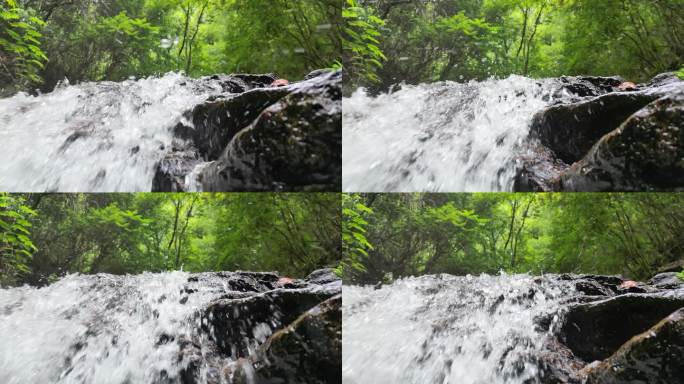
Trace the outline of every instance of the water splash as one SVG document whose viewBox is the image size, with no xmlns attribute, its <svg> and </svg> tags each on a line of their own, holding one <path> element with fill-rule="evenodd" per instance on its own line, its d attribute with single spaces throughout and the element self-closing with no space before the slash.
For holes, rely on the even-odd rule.
<svg viewBox="0 0 684 384">
<path fill-rule="evenodd" d="M 250 364 L 241 364 L 238 356 L 217 353 L 212 315 L 206 315 L 208 307 L 232 298 L 244 306 L 243 299 L 282 294 L 284 288 L 269 289 L 252 274 L 228 272 L 193 274 L 177 271 L 173 272 L 120 276 L 105 275 L 69 275 L 49 286 L 40 289 L 27 286 L 0 290 L 0 384 L 42 383 L 77 384 L 165 383 L 186 382 L 194 367 L 198 370 L 192 381 L 200 384 L 212 381 L 220 367 L 220 372 L 235 372 L 237 366 L 250 370 Z M 281 324 L 284 309 L 275 304 L 270 304 L 271 315 L 263 319 L 246 311 L 235 326 L 240 340 L 223 336 L 222 345 L 234 348 L 239 344 L 253 352 L 276 330 L 288 324 Z M 324 297 L 339 293 L 342 283 L 338 280 L 333 282 L 309 283 L 298 282 L 303 287 L 286 289 L 291 294 L 305 294 Z M 252 283 L 260 292 L 252 292 L 243 285 Z M 195 359 L 208 359 L 207 364 L 197 363 Z"/>
<path fill-rule="evenodd" d="M 535 362 L 536 353 L 543 350 L 547 337 L 554 333 L 562 315 L 561 300 L 574 291 L 573 283 L 544 278 L 534 278 L 526 275 L 463 277 L 441 275 L 403 279 L 377 290 L 370 287 L 344 286 L 343 293 L 343 380 L 345 384 L 375 383 L 400 383 L 517 384 L 539 382 L 540 369 Z M 551 319 L 548 331 L 539 326 L 539 319 Z"/>
<path fill-rule="evenodd" d="M 47 383 L 95 383 L 154 382 L 163 370 L 173 377 L 178 373 L 177 349 L 172 342 L 153 349 L 162 334 L 175 334 L 180 328 L 189 334 L 195 326 L 189 319 L 196 308 L 214 298 L 215 294 L 190 295 L 188 304 L 180 305 L 183 284 L 187 283 L 188 273 L 174 272 L 163 274 L 145 274 L 136 276 L 118 277 L 105 275 L 91 276 L 71 275 L 48 287 L 40 289 L 26 287 L 0 290 L 0 337 L 3 341 L 0 346 L 0 382 L 11 384 L 34 382 Z"/>
<path fill-rule="evenodd" d="M 220 85 L 190 79 L 180 74 L 170 73 L 162 77 L 141 79 L 136 81 L 88 83 L 72 86 L 65 85 L 48 94 L 33 97 L 22 93 L 6 99 L 0 99 L 0 141 L 4 147 L 0 154 L 0 190 L 14 192 L 43 192 L 47 191 L 82 192 L 150 191 L 156 166 L 172 144 L 172 129 L 184 119 L 183 114 L 211 96 L 223 93 Z M 184 120 L 184 124 L 191 126 L 190 122 Z"/>
<path fill-rule="evenodd" d="M 446 82 L 413 86 L 403 85 L 401 90 L 371 98 L 363 89 L 343 100 L 343 187 L 345 191 L 381 192 L 386 191 L 408 192 L 423 191 L 467 192 L 478 191 L 510 191 L 513 187 L 517 157 L 529 151 L 528 136 L 533 115 L 550 103 L 558 86 L 557 80 L 535 80 L 517 76 L 512 76 L 506 79 L 463 83 Z"/>
</svg>

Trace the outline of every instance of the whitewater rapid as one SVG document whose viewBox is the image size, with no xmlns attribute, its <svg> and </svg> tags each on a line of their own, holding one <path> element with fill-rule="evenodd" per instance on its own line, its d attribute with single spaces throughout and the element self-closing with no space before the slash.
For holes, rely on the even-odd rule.
<svg viewBox="0 0 684 384">
<path fill-rule="evenodd" d="M 399 90 L 371 97 L 364 89 L 359 89 L 350 97 L 343 99 L 343 190 L 350 192 L 414 192 L 418 191 L 441 192 L 509 191 L 513 189 L 517 158 L 530 152 L 533 144 L 528 137 L 533 116 L 558 96 L 558 80 L 536 80 L 515 75 L 501 80 L 471 81 L 466 83 L 446 82 L 415 85 L 402 85 Z"/>
<path fill-rule="evenodd" d="M 499 276 L 469 276 L 461 277 L 444 275 L 402 279 L 378 289 L 371 287 L 343 286 L 343 380 L 345 384 L 375 383 L 380 384 L 406 383 L 475 384 L 518 384 L 539 382 L 540 369 L 535 362 L 537 355 L 560 324 L 563 314 L 561 300 L 576 289 L 570 282 L 520 275 L 505 275 Z M 551 319 L 548 330 L 541 329 L 539 319 Z"/>
<path fill-rule="evenodd" d="M 192 127 L 192 122 L 184 118 L 183 114 L 208 98 L 223 93 L 220 85 L 191 79 L 175 72 L 161 76 L 121 82 L 92 82 L 75 85 L 62 85 L 50 93 L 36 96 L 20 93 L 12 97 L 0 100 L 0 190 L 12 192 L 123 192 L 151 191 L 156 166 L 170 148 L 174 140 L 172 130 L 179 122 Z"/>
<path fill-rule="evenodd" d="M 164 342 L 168 335 L 189 340 L 203 335 L 196 335 L 201 319 L 197 310 L 230 290 L 225 279 L 216 279 L 192 286 L 193 294 L 187 294 L 188 272 L 168 272 L 125 276 L 99 275 L 70 275 L 47 287 L 38 289 L 29 286 L 0 290 L 0 382 L 6 384 L 45 383 L 89 383 L 108 384 L 177 382 L 181 371 L 189 363 L 179 359 L 179 345 L 175 342 Z"/>
</svg>

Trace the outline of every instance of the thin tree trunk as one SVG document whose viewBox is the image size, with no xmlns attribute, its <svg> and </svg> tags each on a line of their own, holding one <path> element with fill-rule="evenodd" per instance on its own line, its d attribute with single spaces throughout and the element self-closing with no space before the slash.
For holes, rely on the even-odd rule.
<svg viewBox="0 0 684 384">
<path fill-rule="evenodd" d="M 186 45 L 186 42 L 188 35 L 190 21 L 191 11 L 191 5 L 189 2 L 185 11 L 185 19 L 183 37 L 180 48 L 178 52 L 178 57 L 181 58 Z"/>
<path fill-rule="evenodd" d="M 198 198 L 195 194 L 191 203 L 186 213 L 186 217 L 185 222 L 179 234 L 176 238 L 177 238 L 176 243 L 176 249 L 175 268 L 177 271 L 180 267 L 181 263 L 181 258 L 180 256 L 182 247 L 183 237 L 186 231 L 189 224 L 189 221 L 192 216 L 194 206 Z"/>
<path fill-rule="evenodd" d="M 202 20 L 202 18 L 209 3 L 207 0 L 203 5 L 198 18 L 197 21 L 195 30 L 189 44 L 187 61 L 186 64 L 186 74 L 190 74 L 190 69 L 192 62 L 192 57 L 195 40 L 199 30 Z"/>
</svg>

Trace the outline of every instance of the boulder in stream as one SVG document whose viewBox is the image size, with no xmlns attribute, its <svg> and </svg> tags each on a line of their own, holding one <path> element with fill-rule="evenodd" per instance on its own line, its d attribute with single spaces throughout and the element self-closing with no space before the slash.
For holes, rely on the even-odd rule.
<svg viewBox="0 0 684 384">
<path fill-rule="evenodd" d="M 653 102 L 633 115 L 618 128 L 601 138 L 584 159 L 575 164 L 561 175 L 561 189 L 571 191 L 609 191 L 678 190 L 684 188 L 684 92 L 680 95 L 666 96 Z"/>
<path fill-rule="evenodd" d="M 668 384 L 684 382 L 684 307 L 671 314 L 646 331 L 633 337 L 623 345 L 610 357 L 598 363 L 589 365 L 583 372 L 586 376 L 585 384 L 616 384 L 629 383 Z"/>
<path fill-rule="evenodd" d="M 684 189 L 684 83 L 671 72 L 657 76 L 647 84 L 624 87 L 619 78 L 598 78 L 592 81 L 587 78 L 560 78 L 561 86 L 556 96 L 562 100 L 546 108 L 535 115 L 531 128 L 531 135 L 544 149 L 535 151 L 544 155 L 531 159 L 521 158 L 514 189 L 518 191 L 676 191 Z"/>
<path fill-rule="evenodd" d="M 250 383 L 245 363 L 253 364 L 253 381 L 266 383 L 307 383 L 330 384 L 341 383 L 342 341 L 342 313 L 341 309 L 342 301 L 341 295 L 337 295 L 307 311 L 285 328 L 278 331 L 268 338 L 259 348 L 248 363 L 246 360 L 236 373 L 238 383 Z"/>
<path fill-rule="evenodd" d="M 342 140 L 341 125 L 341 72 L 335 72 L 309 80 L 309 83 L 303 83 L 290 94 L 264 110 L 253 123 L 235 136 L 219 159 L 202 170 L 198 179 L 205 191 L 277 190 L 282 191 L 314 191 L 339 190 L 341 183 L 341 144 Z"/>
<path fill-rule="evenodd" d="M 643 332 L 674 311 L 684 306 L 684 291 L 674 296 L 667 294 L 626 294 L 596 302 L 575 305 L 570 307 L 566 315 L 564 324 L 561 330 L 561 339 L 574 353 L 578 357 L 588 362 L 605 359 L 633 336 Z"/>
<path fill-rule="evenodd" d="M 559 78 L 561 86 L 554 96 L 557 98 L 570 95 L 576 97 L 594 97 L 603 95 L 607 93 L 618 91 L 625 80 L 621 77 L 617 76 L 612 77 L 590 76 L 563 76 Z"/>
<path fill-rule="evenodd" d="M 557 157 L 570 164 L 581 159 L 601 137 L 615 129 L 631 115 L 656 99 L 654 96 L 636 93 L 610 93 L 605 95 L 571 104 L 562 104 L 550 107 L 536 115 L 532 124 L 532 135 L 539 138 L 541 143 L 553 151 Z"/>
<path fill-rule="evenodd" d="M 186 123 L 181 123 L 173 130 L 178 142 L 157 167 L 153 191 L 336 191 L 341 189 L 341 146 L 342 142 L 341 123 L 341 72 L 321 71 L 308 75 L 306 80 L 284 86 L 271 86 L 276 77 L 269 75 L 245 75 L 215 76 L 204 80 L 218 82 L 227 93 L 210 99 L 186 113 Z"/>
<path fill-rule="evenodd" d="M 665 273 L 660 273 L 651 278 L 651 280 L 647 283 L 654 287 L 660 289 L 676 289 L 684 286 L 684 282 L 678 273 L 674 272 L 663 272 Z"/>
<path fill-rule="evenodd" d="M 546 384 L 621 384 L 680 383 L 684 377 L 684 362 L 681 358 L 684 347 L 684 281 L 679 280 L 674 273 L 657 274 L 646 283 L 630 281 L 617 276 L 563 274 L 556 277 L 561 280 L 574 282 L 578 295 L 569 298 L 559 326 L 536 358 L 541 371 L 540 382 Z M 548 323 L 549 319 L 540 318 L 541 323 Z"/>
<path fill-rule="evenodd" d="M 225 382 L 250 384 L 295 382 L 316 384 L 341 382 L 341 282 L 329 268 L 312 272 L 307 278 L 299 280 L 281 277 L 274 273 L 229 273 L 222 284 L 230 287 L 230 292 L 199 310 L 198 340 L 179 339 L 180 352 L 179 360 L 186 362 L 186 369 L 181 373 L 184 384 Z M 193 294 L 196 285 L 206 291 L 216 284 L 215 273 L 196 274 L 188 286 L 188 294 Z M 221 292 L 221 286 L 216 285 L 215 289 Z"/>
</svg>

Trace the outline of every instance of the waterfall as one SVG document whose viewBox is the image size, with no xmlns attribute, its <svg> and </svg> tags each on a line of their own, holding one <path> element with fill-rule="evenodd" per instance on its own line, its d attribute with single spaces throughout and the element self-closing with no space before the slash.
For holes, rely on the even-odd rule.
<svg viewBox="0 0 684 384">
<path fill-rule="evenodd" d="M 372 287 L 344 286 L 343 294 L 343 379 L 346 384 L 375 383 L 406 383 L 509 384 L 538 383 L 541 373 L 537 358 L 551 335 L 556 331 L 562 317 L 561 301 L 575 289 L 572 283 L 549 278 L 536 278 L 526 275 L 505 275 L 498 276 L 460 277 L 444 275 L 402 279 L 378 289 Z"/>
<path fill-rule="evenodd" d="M 221 85 L 191 79 L 177 73 L 170 73 L 164 76 L 125 81 L 120 83 L 104 82 L 61 86 L 51 93 L 35 96 L 20 93 L 12 97 L 0 100 L 0 189 L 4 191 L 29 192 L 57 191 L 62 192 L 125 192 L 150 191 L 156 166 L 173 143 L 173 128 L 180 122 L 191 126 L 191 122 L 184 121 L 184 113 L 209 97 L 223 93 Z"/>
<path fill-rule="evenodd" d="M 276 330 L 287 325 L 287 318 L 296 318 L 298 313 L 289 313 L 297 302 L 303 311 L 314 305 L 311 298 L 326 297 L 339 293 L 341 282 L 321 283 L 298 281 L 295 288 L 278 288 L 274 286 L 277 275 L 242 272 L 236 273 L 226 272 L 194 274 L 177 271 L 173 272 L 120 276 L 106 275 L 69 275 L 46 287 L 38 288 L 27 286 L 0 290 L 0 383 L 7 384 L 42 383 L 76 384 L 169 383 L 218 383 L 218 377 L 234 373 L 239 363 L 246 370 L 245 357 L 238 350 L 252 353 Z M 236 304 L 230 311 L 230 322 L 221 332 L 214 323 L 226 322 L 226 315 L 216 319 L 207 308 L 218 308 L 227 300 Z M 269 310 L 251 314 L 247 308 L 251 299 L 255 300 L 254 311 L 265 308 Z M 290 297 L 287 308 L 279 297 Z M 225 332 L 227 326 L 234 332 L 232 337 Z"/>
<path fill-rule="evenodd" d="M 516 159 L 532 150 L 528 136 L 533 116 L 559 95 L 554 93 L 559 87 L 557 80 L 535 80 L 518 76 L 513 76 L 502 80 L 473 81 L 466 83 L 445 82 L 416 85 L 402 85 L 398 91 L 373 97 L 361 88 L 350 97 L 343 100 L 343 190 L 351 192 L 380 192 L 384 191 L 411 192 L 421 191 L 442 192 L 512 191 L 516 168 Z"/>
</svg>

